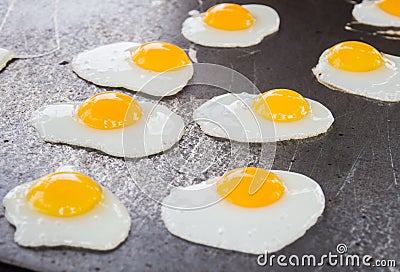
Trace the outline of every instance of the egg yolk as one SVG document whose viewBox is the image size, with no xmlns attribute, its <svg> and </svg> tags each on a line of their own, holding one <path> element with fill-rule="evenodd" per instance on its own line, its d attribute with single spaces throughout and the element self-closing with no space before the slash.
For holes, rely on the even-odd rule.
<svg viewBox="0 0 400 272">
<path fill-rule="evenodd" d="M 242 207 L 250 208 L 254 208 L 266 206 L 272 204 L 277 201 L 283 196 L 285 189 L 281 180 L 273 173 L 259 168 L 250 167 L 248 168 L 241 168 L 235 169 L 225 174 L 217 181 L 216 186 L 217 193 L 221 196 L 225 198 L 225 200 Z"/>
<path fill-rule="evenodd" d="M 241 30 L 246 29 L 252 26 L 255 20 L 251 13 L 246 9 L 240 5 L 237 4 L 223 3 L 214 6 L 207 10 L 203 16 L 203 21 L 208 25 L 215 28 L 223 30 Z"/>
<path fill-rule="evenodd" d="M 260 116 L 265 119 L 276 122 L 290 122 L 299 120 L 303 118 L 308 115 L 310 111 L 310 107 L 305 98 L 298 93 L 294 91 L 286 89 L 275 89 L 266 92 L 262 94 L 254 100 L 252 107 L 255 112 Z"/>
<path fill-rule="evenodd" d="M 338 69 L 354 72 L 366 72 L 378 69 L 380 67 L 384 64 L 384 60 L 381 53 L 371 46 L 365 43 L 356 41 L 347 41 L 338 44 L 329 49 L 328 54 L 328 61 L 330 65 Z"/>
<path fill-rule="evenodd" d="M 87 176 L 76 172 L 55 172 L 47 175 L 37 180 L 30 189 L 27 195 L 27 200 L 35 209 L 44 214 L 59 217 L 70 217 L 83 214 L 94 208 L 102 198 L 102 189 L 97 183 Z"/>
<path fill-rule="evenodd" d="M 144 69 L 153 71 L 158 72 L 164 72 L 170 70 L 178 69 L 190 63 L 190 61 L 186 53 L 182 49 L 175 45 L 169 43 L 163 42 L 149 42 L 144 44 L 143 44 L 134 52 L 132 56 L 132 60 L 139 66 Z"/>
<path fill-rule="evenodd" d="M 400 1 L 398 0 L 382 0 L 378 2 L 378 7 L 387 13 L 388 13 L 395 16 L 400 17 Z"/>
<path fill-rule="evenodd" d="M 77 117 L 86 125 L 98 129 L 107 130 L 121 128 L 134 124 L 142 117 L 142 110 L 138 102 L 137 102 L 130 96 L 117 92 L 103 92 L 94 95 L 82 103 L 77 110 Z"/>
</svg>

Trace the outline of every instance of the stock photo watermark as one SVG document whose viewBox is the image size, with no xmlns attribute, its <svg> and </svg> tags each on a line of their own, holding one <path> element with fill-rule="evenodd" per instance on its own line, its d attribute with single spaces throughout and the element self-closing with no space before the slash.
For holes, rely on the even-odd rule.
<svg viewBox="0 0 400 272">
<path fill-rule="evenodd" d="M 311 254 L 296 255 L 296 254 L 287 256 L 282 254 L 281 255 L 271 254 L 266 251 L 266 252 L 257 256 L 257 263 L 259 266 L 268 267 L 278 266 L 283 267 L 321 267 L 327 265 L 335 267 L 396 267 L 396 260 L 392 259 L 376 259 L 372 256 L 367 254 L 363 255 L 355 254 L 349 254 L 347 244 L 341 243 L 336 246 L 336 251 L 334 252 L 329 251 L 329 253 L 318 256 Z"/>
<path fill-rule="evenodd" d="M 152 135 L 155 127 L 161 131 L 161 137 L 156 141 L 163 149 L 162 159 L 155 164 L 151 156 L 147 156 L 148 161 L 129 158 L 132 147 L 131 137 L 124 132 L 122 136 L 124 159 L 132 180 L 142 192 L 151 199 L 171 208 L 183 210 L 205 208 L 223 200 L 218 194 L 218 199 L 207 199 L 203 202 L 194 204 L 190 207 L 182 207 L 163 202 L 170 189 L 183 190 L 182 186 L 194 185 L 200 176 L 204 176 L 208 179 L 223 175 L 226 169 L 232 169 L 238 166 L 248 166 L 253 155 L 258 154 L 257 167 L 268 169 L 272 167 L 276 149 L 276 142 L 258 142 L 258 148 L 249 144 L 250 134 L 246 128 L 251 122 L 251 132 L 260 137 L 263 133 L 260 123 L 243 97 L 251 95 L 258 96 L 261 92 L 254 83 L 242 74 L 235 70 L 224 66 L 206 63 L 192 63 L 196 75 L 185 86 L 206 90 L 212 88 L 236 100 L 235 107 L 242 109 L 247 109 L 246 123 L 219 101 L 213 103 L 211 109 L 205 106 L 209 99 L 202 96 L 189 96 L 186 101 L 169 105 L 170 109 L 184 119 L 184 130 L 175 145 L 164 145 L 171 142 L 165 135 L 171 134 L 171 127 L 178 128 L 171 121 L 162 126 L 154 122 L 155 118 L 151 117 L 158 107 L 164 105 L 163 96 L 156 100 L 151 100 L 153 106 L 149 111 L 147 125 L 149 129 L 144 131 L 143 138 L 140 148 L 146 151 L 151 149 L 155 141 Z M 172 173 L 177 176 L 169 182 L 160 177 L 157 163 L 161 162 L 168 168 L 168 176 Z M 205 127 L 212 131 L 211 135 L 229 140 L 225 142 L 209 141 L 209 136 L 203 131 Z M 148 85 L 155 84 L 157 78 L 163 76 L 160 74 L 151 79 L 140 88 L 145 90 Z M 184 85 L 170 89 L 167 93 L 174 93 Z M 235 141 L 230 138 L 244 138 L 244 142 Z M 204 106 L 201 115 L 195 112 L 202 106 Z M 271 135 L 275 134 L 276 130 L 272 129 Z M 157 189 L 151 186 L 157 183 Z M 166 115 L 165 120 L 172 119 Z M 147 166 L 139 166 L 145 162 Z M 146 172 L 141 171 L 146 167 Z M 202 190 L 199 186 L 196 190 Z"/>
</svg>

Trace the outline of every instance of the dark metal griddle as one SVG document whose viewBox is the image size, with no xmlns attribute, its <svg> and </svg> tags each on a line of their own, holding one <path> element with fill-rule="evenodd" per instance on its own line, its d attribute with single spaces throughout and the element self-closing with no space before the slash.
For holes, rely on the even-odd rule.
<svg viewBox="0 0 400 272">
<path fill-rule="evenodd" d="M 60 1 L 58 8 L 58 29 L 61 48 L 54 54 L 35 59 L 15 60 L 0 74 L 0 128 L 0 198 L 19 183 L 30 181 L 54 170 L 61 165 L 72 164 L 115 192 L 127 206 L 132 215 L 132 228 L 128 240 L 115 250 L 106 253 L 70 248 L 22 248 L 13 242 L 14 228 L 4 219 L 4 210 L 0 208 L 0 261 L 6 263 L 39 271 L 188 271 L 272 271 L 285 269 L 276 267 L 257 267 L 255 256 L 197 245 L 177 238 L 168 233 L 161 222 L 159 205 L 148 198 L 131 182 L 124 160 L 107 156 L 96 151 L 63 145 L 44 143 L 29 123 L 29 116 L 36 108 L 50 103 L 82 100 L 100 90 L 107 90 L 81 80 L 71 70 L 70 60 L 79 52 L 103 44 L 122 41 L 166 40 L 187 49 L 191 46 L 180 34 L 181 24 L 191 9 L 205 10 L 217 2 L 196 0 L 159 2 L 133 0 L 87 1 Z M 352 5 L 344 0 L 281 0 L 259 1 L 240 1 L 240 3 L 262 3 L 274 7 L 281 16 L 281 27 L 279 32 L 256 46 L 240 49 L 220 49 L 195 46 L 199 62 L 221 64 L 243 73 L 262 90 L 278 87 L 288 87 L 299 91 L 305 96 L 322 102 L 333 112 L 336 121 L 326 135 L 306 140 L 281 142 L 277 144 L 274 168 L 298 172 L 310 176 L 321 184 L 326 196 L 326 208 L 321 220 L 301 238 L 278 253 L 287 254 L 324 254 L 334 252 L 337 244 L 345 242 L 351 254 L 368 254 L 377 259 L 400 259 L 399 175 L 400 157 L 400 104 L 383 103 L 331 90 L 321 85 L 314 79 L 311 70 L 323 50 L 342 40 L 364 40 L 386 53 L 400 55 L 400 42 L 387 40 L 364 33 L 344 31 L 344 25 L 351 20 Z M 54 8 L 52 0 L 32 1 L 17 0 L 0 34 L 0 46 L 12 49 L 21 54 L 35 54 L 55 48 Z M 189 133 L 178 147 L 184 153 L 193 148 L 198 139 L 207 140 L 217 158 L 229 151 L 230 142 L 204 136 L 194 125 L 188 127 Z M 189 87 L 175 97 L 163 101 L 175 109 L 194 98 L 210 98 L 222 91 L 202 87 Z M 168 181 L 185 179 L 185 173 L 179 173 L 163 160 L 163 154 L 146 159 L 140 166 L 145 173 L 147 161 L 157 165 L 157 173 Z M 224 172 L 226 165 L 219 161 L 207 174 L 198 176 L 198 182 L 213 174 Z M 250 145 L 254 156 L 245 159 L 249 164 L 258 165 L 257 145 Z M 9 1 L 0 1 L 0 19 L 4 18 Z M 322 268 L 296 268 L 297 271 L 320 270 Z M 0 270 L 13 271 L 9 266 L 0 266 Z"/>
</svg>

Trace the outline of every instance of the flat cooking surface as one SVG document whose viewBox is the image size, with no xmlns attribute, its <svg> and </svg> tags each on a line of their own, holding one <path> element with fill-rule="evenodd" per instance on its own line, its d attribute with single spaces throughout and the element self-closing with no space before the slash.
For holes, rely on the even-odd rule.
<svg viewBox="0 0 400 272">
<path fill-rule="evenodd" d="M 54 170 L 61 165 L 72 164 L 112 190 L 129 209 L 132 217 L 132 228 L 128 240 L 114 251 L 102 253 L 70 248 L 21 248 L 13 242 L 14 228 L 4 219 L 4 210 L 0 208 L 0 261 L 40 271 L 186 271 L 189 266 L 194 271 L 232 271 L 267 270 L 257 266 L 255 256 L 196 245 L 174 237 L 167 232 L 160 219 L 160 206 L 140 191 L 130 177 L 132 171 L 145 182 L 156 173 L 162 181 L 182 184 L 186 181 L 197 182 L 226 171 L 231 147 L 238 145 L 204 136 L 195 125 L 189 125 L 186 137 L 176 148 L 187 157 L 194 156 L 184 172 L 179 169 L 171 153 L 158 155 L 135 162 L 126 163 L 123 159 L 109 157 L 96 151 L 62 145 L 44 143 L 29 123 L 30 112 L 41 106 L 51 103 L 82 100 L 94 93 L 105 89 L 89 84 L 72 73 L 70 62 L 78 52 L 104 44 L 121 41 L 133 41 L 166 40 L 187 49 L 191 46 L 180 34 L 180 26 L 190 10 L 199 8 L 204 11 L 216 1 L 145 1 L 136 0 L 84 1 L 60 1 L 58 8 L 58 31 L 61 49 L 54 54 L 41 58 L 12 61 L 0 75 L 1 108 L 0 137 L 0 199 L 17 184 L 35 179 Z M 331 90 L 317 83 L 311 72 L 321 52 L 339 41 L 363 39 L 384 52 L 400 56 L 400 42 L 387 40 L 366 34 L 344 31 L 344 25 L 351 20 L 352 5 L 343 0 L 294 0 L 248 1 L 266 4 L 276 9 L 281 16 L 281 28 L 279 32 L 256 46 L 240 49 L 217 49 L 194 46 L 199 62 L 220 64 L 231 67 L 244 74 L 262 90 L 278 87 L 288 87 L 299 91 L 306 97 L 322 102 L 331 110 L 337 120 L 325 136 L 299 141 L 281 142 L 277 144 L 274 168 L 298 172 L 310 176 L 321 184 L 326 196 L 326 209 L 320 221 L 300 239 L 279 252 L 285 254 L 324 254 L 334 252 L 337 244 L 346 243 L 351 254 L 368 254 L 377 259 L 400 259 L 399 175 L 400 157 L 399 139 L 400 119 L 400 104 L 382 103 Z M 0 33 L 0 46 L 14 50 L 20 54 L 37 54 L 56 48 L 55 29 L 53 22 L 54 8 L 52 1 L 23 1 L 17 0 Z M 189 114 L 197 100 L 209 98 L 224 92 L 216 89 L 200 86 L 188 88 L 177 96 L 162 101 L 180 113 Z M 251 154 L 238 160 L 235 166 L 239 167 L 246 163 L 263 166 L 259 159 L 258 145 L 250 145 Z M 207 172 L 201 173 L 196 162 L 214 162 Z M 10 0 L 1 0 L 0 5 L 0 18 L 4 18 Z"/>
</svg>

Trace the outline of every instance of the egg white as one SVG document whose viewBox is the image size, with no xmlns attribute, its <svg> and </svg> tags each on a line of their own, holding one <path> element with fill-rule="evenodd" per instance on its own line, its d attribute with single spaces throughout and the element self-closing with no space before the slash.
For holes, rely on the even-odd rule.
<svg viewBox="0 0 400 272">
<path fill-rule="evenodd" d="M 7 194 L 3 200 L 3 205 L 5 208 L 5 215 L 8 221 L 17 228 L 14 237 L 15 242 L 22 246 L 30 247 L 47 246 L 51 247 L 58 246 L 65 246 L 78 247 L 99 250 L 109 250 L 115 248 L 127 238 L 131 225 L 131 219 L 127 210 L 123 204 L 106 188 L 102 187 L 103 195 L 103 200 L 91 210 L 84 214 L 77 216 L 65 218 L 49 216 L 35 210 L 26 199 L 27 194 L 32 186 L 36 181 L 32 181 L 21 184 L 14 188 Z"/>
<path fill-rule="evenodd" d="M 274 170 L 270 172 L 277 175 L 285 185 L 285 192 L 281 199 L 270 205 L 258 208 L 247 208 L 241 207 L 224 200 L 214 203 L 220 197 L 216 191 L 216 178 L 197 185 L 174 188 L 164 200 L 161 212 L 162 219 L 169 232 L 178 237 L 196 243 L 219 248 L 254 254 L 261 254 L 267 251 L 271 253 L 279 250 L 303 236 L 308 229 L 315 224 L 324 209 L 325 201 L 324 195 L 318 183 L 306 176 L 297 173 Z"/>
<path fill-rule="evenodd" d="M 320 134 L 325 133 L 332 124 L 334 119 L 331 113 L 326 107 L 319 103 L 310 99 L 306 99 L 310 106 L 311 112 L 305 117 L 297 121 L 284 123 L 280 122 L 272 122 L 261 117 L 252 110 L 252 105 L 255 99 L 259 95 L 244 93 L 235 94 L 229 93 L 210 99 L 194 111 L 193 118 L 200 127 L 203 132 L 211 136 L 225 138 L 240 142 L 272 142 L 293 139 L 301 139 L 316 136 Z"/>
<path fill-rule="evenodd" d="M 0 71 L 5 67 L 8 62 L 14 58 L 15 58 L 15 54 L 11 51 L 3 48 L 0 48 Z"/>
<path fill-rule="evenodd" d="M 193 77 L 193 66 L 191 63 L 181 68 L 161 73 L 144 69 L 140 67 L 131 59 L 131 54 L 141 45 L 137 43 L 127 42 L 120 42 L 99 47 L 80 53 L 73 59 L 72 66 L 74 72 L 84 79 L 98 85 L 112 87 L 122 87 L 130 90 L 142 92 L 154 96 L 169 96 L 178 93 L 187 83 Z"/>
<path fill-rule="evenodd" d="M 338 90 L 357 95 L 382 101 L 391 102 L 396 102 L 400 101 L 400 73 L 399 69 L 400 65 L 400 57 L 384 54 L 383 55 L 385 62 L 383 66 L 375 70 L 366 72 L 351 72 L 338 69 L 330 65 L 328 61 L 329 48 L 322 53 L 316 66 L 313 70 L 312 70 L 318 81 L 322 84 L 332 89 Z"/>
<path fill-rule="evenodd" d="M 190 41 L 204 46 L 215 47 L 248 47 L 259 43 L 267 36 L 279 30 L 280 19 L 278 13 L 270 7 L 263 5 L 251 4 L 242 6 L 250 12 L 256 20 L 251 27 L 247 29 L 236 31 L 230 31 L 217 29 L 209 26 L 203 22 L 202 15 L 197 11 L 193 11 L 189 13 L 190 17 L 185 20 L 182 27 L 182 33 L 184 37 Z"/>
<path fill-rule="evenodd" d="M 379 8 L 378 3 L 380 1 L 370 0 L 364 0 L 364 1 L 354 6 L 352 13 L 354 18 L 359 22 L 370 25 L 385 27 L 400 27 L 400 17 L 395 16 L 388 13 Z"/>
<path fill-rule="evenodd" d="M 76 115 L 76 111 L 81 103 L 69 103 L 55 104 L 43 107 L 35 111 L 32 115 L 31 124 L 38 130 L 40 137 L 49 142 L 58 143 L 62 143 L 84 147 L 94 148 L 110 155 L 121 157 L 136 158 L 159 153 L 172 147 L 184 135 L 184 123 L 181 117 L 174 113 L 166 107 L 148 102 L 139 102 L 143 112 L 141 119 L 136 123 L 121 129 L 104 130 L 92 128 L 81 123 Z"/>
</svg>

